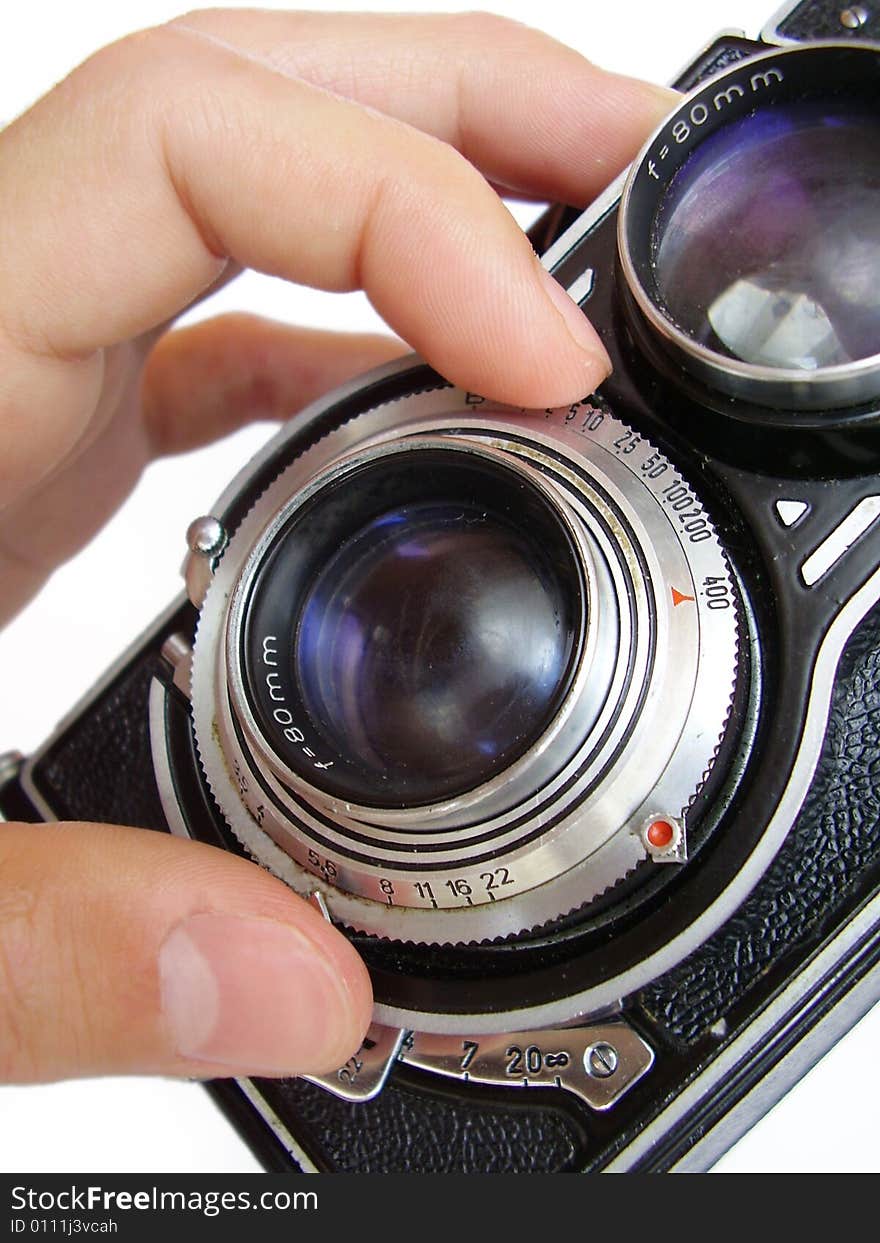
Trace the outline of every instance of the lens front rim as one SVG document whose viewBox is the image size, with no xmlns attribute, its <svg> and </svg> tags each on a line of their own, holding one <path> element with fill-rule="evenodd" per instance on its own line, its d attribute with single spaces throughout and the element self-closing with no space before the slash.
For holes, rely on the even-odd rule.
<svg viewBox="0 0 880 1243">
<path fill-rule="evenodd" d="M 746 117 L 763 104 L 815 98 L 824 82 L 859 80 L 880 87 L 880 45 L 822 40 L 808 45 L 778 49 L 745 59 L 692 91 L 644 145 L 632 166 L 621 195 L 617 231 L 619 267 L 635 310 L 672 359 L 709 388 L 753 405 L 750 417 L 761 422 L 761 407 L 789 412 L 796 425 L 798 412 L 836 411 L 870 402 L 880 397 L 880 353 L 848 363 L 823 367 L 810 371 L 748 363 L 703 346 L 680 328 L 658 304 L 653 288 L 652 222 L 663 192 L 702 140 L 730 123 Z"/>
<path fill-rule="evenodd" d="M 241 647 L 231 664 L 247 695 L 251 720 L 257 721 L 279 761 L 277 773 L 288 784 L 296 780 L 360 811 L 372 808 L 375 814 L 408 813 L 397 822 L 405 826 L 423 807 L 440 808 L 482 800 L 481 792 L 494 784 L 499 773 L 516 774 L 521 758 L 543 745 L 555 719 L 568 713 L 573 683 L 582 688 L 595 664 L 597 617 L 606 607 L 588 546 L 563 505 L 526 470 L 512 469 L 506 458 L 460 443 L 414 439 L 356 456 L 318 483 L 308 502 L 291 504 L 287 520 L 261 543 L 263 557 L 241 583 Z M 535 544 L 537 557 L 548 553 L 566 600 L 568 643 L 565 664 L 537 730 L 528 731 L 493 762 L 484 764 L 489 774 L 476 781 L 465 781 L 458 791 L 441 789 L 450 781 L 438 780 L 436 794 L 421 793 L 431 783 L 416 776 L 411 787 L 381 798 L 358 797 L 360 787 L 373 793 L 387 788 L 379 771 L 371 771 L 360 756 L 351 754 L 338 730 L 335 736 L 314 715 L 293 660 L 276 662 L 272 670 L 273 688 L 268 691 L 258 637 L 267 629 L 285 628 L 288 592 L 293 600 L 288 626 L 295 635 L 303 614 L 304 582 L 309 584 L 332 552 L 386 508 L 390 497 L 396 506 L 433 497 L 467 507 L 475 493 L 489 512 L 506 512 L 506 521 Z M 307 753 L 298 745 L 287 746 L 272 713 L 297 720 L 294 743 L 309 742 Z M 332 757 L 331 768 L 320 768 L 315 751 Z M 278 597 L 279 577 L 285 593 Z M 276 607 L 266 608 L 272 596 Z"/>
<path fill-rule="evenodd" d="M 412 850 L 411 834 L 452 832 L 449 850 L 453 855 L 463 848 L 462 826 L 495 821 L 535 785 L 543 787 L 565 768 L 564 759 L 573 745 L 565 739 L 582 736 L 591 711 L 598 717 L 602 706 L 590 692 L 590 683 L 596 677 L 597 655 L 603 648 L 603 632 L 614 619 L 610 591 L 580 526 L 538 473 L 491 446 L 439 436 L 412 435 L 401 441 L 383 442 L 334 462 L 276 514 L 254 545 L 232 595 L 226 631 L 226 672 L 234 726 L 265 768 L 272 795 L 290 808 L 290 796 L 302 801 L 320 817 L 330 817 L 347 825 L 370 825 L 370 842 L 389 841 Z M 490 779 L 461 794 L 429 804 L 402 806 L 359 803 L 328 791 L 289 767 L 265 733 L 252 709 L 242 659 L 242 646 L 253 583 L 265 558 L 297 510 L 353 472 L 389 457 L 426 450 L 473 455 L 524 479 L 553 509 L 579 557 L 583 594 L 580 636 L 574 674 L 552 720 L 524 755 Z"/>
</svg>

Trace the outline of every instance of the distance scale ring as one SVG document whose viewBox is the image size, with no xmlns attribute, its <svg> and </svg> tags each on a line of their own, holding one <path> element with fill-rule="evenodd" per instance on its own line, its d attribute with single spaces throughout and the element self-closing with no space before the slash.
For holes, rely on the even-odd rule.
<svg viewBox="0 0 880 1243">
<path fill-rule="evenodd" d="M 335 917 L 355 929 L 404 941 L 466 943 L 515 936 L 578 909 L 631 871 L 647 854 L 640 834 L 646 819 L 660 814 L 686 821 L 687 809 L 710 768 L 729 713 L 738 658 L 735 593 L 723 554 L 703 507 L 666 458 L 594 400 L 543 413 L 469 404 L 465 393 L 445 389 L 406 397 L 365 413 L 331 433 L 285 470 L 252 509 L 225 552 L 202 610 L 193 659 L 193 710 L 199 755 L 208 783 L 228 823 L 247 849 L 302 894 L 322 890 Z M 561 756 L 559 727 L 536 749 L 545 762 L 541 791 L 506 790 L 503 779 L 466 798 L 415 810 L 381 811 L 344 804 L 302 781 L 268 747 L 244 702 L 234 656 L 248 581 L 291 512 L 318 482 L 368 455 L 406 451 L 403 445 L 439 441 L 465 451 L 501 456 L 548 488 L 581 531 L 604 583 L 605 612 L 617 611 L 618 637 L 625 659 L 617 659 L 604 697 L 585 724 L 581 745 Z M 430 850 L 418 853 L 419 868 L 410 868 L 414 832 Z"/>
</svg>

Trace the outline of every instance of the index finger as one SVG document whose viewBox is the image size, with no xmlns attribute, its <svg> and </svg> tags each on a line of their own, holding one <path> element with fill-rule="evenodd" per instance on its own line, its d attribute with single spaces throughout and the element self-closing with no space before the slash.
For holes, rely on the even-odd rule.
<svg viewBox="0 0 880 1243">
<path fill-rule="evenodd" d="M 21 489 L 46 473 L 83 430 L 98 383 L 95 352 L 165 322 L 215 279 L 228 260 L 328 290 L 363 287 L 389 323 L 448 378 L 493 397 L 525 405 L 555 405 L 581 396 L 601 380 L 609 366 L 601 344 L 581 313 L 546 275 L 508 212 L 480 175 L 450 145 L 352 100 L 288 75 L 262 56 L 186 28 L 169 26 L 128 38 L 92 58 L 0 137 L 0 338 L 7 338 L 0 392 L 8 427 L 22 430 L 4 460 L 5 483 Z M 495 166 L 517 176 L 514 132 L 481 138 L 485 152 L 498 154 Z M 455 56 L 440 61 L 446 95 L 461 98 Z M 554 133 L 547 133 L 543 166 L 554 166 Z M 460 131 L 465 113 L 448 109 L 443 131 L 449 131 L 449 114 Z M 530 186 L 535 172 L 529 156 L 522 177 Z"/>
<path fill-rule="evenodd" d="M 218 9 L 192 12 L 172 23 L 224 42 L 263 61 L 288 77 L 297 77 L 394 116 L 453 145 L 494 183 L 533 197 L 583 205 L 600 192 L 638 151 L 647 132 L 675 106 L 676 91 L 605 71 L 545 33 L 491 13 L 477 12 L 433 15 L 293 12 L 270 10 Z"/>
</svg>

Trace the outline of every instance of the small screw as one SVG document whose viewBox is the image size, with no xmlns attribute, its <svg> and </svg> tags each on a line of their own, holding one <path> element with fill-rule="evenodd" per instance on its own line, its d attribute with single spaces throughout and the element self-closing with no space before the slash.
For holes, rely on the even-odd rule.
<svg viewBox="0 0 880 1243">
<path fill-rule="evenodd" d="M 861 5 L 857 5 L 846 8 L 839 14 L 839 19 L 844 28 L 855 30 L 860 28 L 868 22 L 869 15 L 868 11 Z"/>
<path fill-rule="evenodd" d="M 224 549 L 227 541 L 227 533 L 219 520 L 209 515 L 196 518 L 190 525 L 186 534 L 186 541 L 189 548 L 193 553 L 208 557 L 217 555 Z"/>
<path fill-rule="evenodd" d="M 603 1041 L 590 1046 L 585 1053 L 584 1058 L 586 1071 L 593 1077 L 599 1079 L 608 1078 L 614 1074 L 617 1069 L 619 1061 L 616 1049 L 610 1044 Z"/>
</svg>

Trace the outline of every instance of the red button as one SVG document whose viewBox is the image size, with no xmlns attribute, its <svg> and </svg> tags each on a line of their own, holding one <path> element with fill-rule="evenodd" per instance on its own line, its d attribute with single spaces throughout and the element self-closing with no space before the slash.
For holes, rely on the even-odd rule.
<svg viewBox="0 0 880 1243">
<path fill-rule="evenodd" d="M 649 827 L 646 834 L 649 844 L 656 848 L 661 849 L 670 845 L 674 838 L 675 832 L 673 825 L 665 820 L 656 820 Z"/>
</svg>

